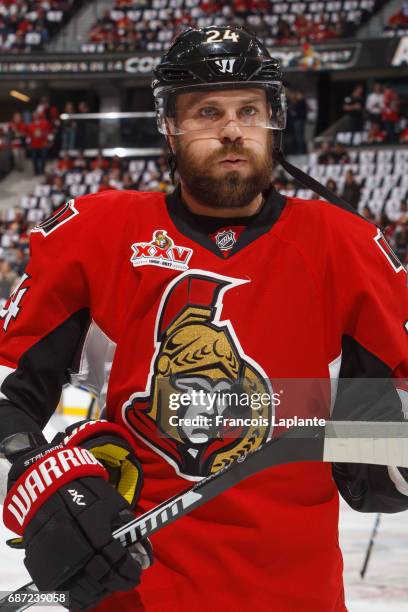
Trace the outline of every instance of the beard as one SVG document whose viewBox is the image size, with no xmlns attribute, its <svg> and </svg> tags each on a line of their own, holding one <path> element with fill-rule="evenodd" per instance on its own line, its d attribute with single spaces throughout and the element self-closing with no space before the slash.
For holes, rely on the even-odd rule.
<svg viewBox="0 0 408 612">
<path fill-rule="evenodd" d="M 199 160 L 186 152 L 185 148 L 181 147 L 176 149 L 177 159 L 177 169 L 184 186 L 189 193 L 201 204 L 213 209 L 239 209 L 248 205 L 261 193 L 270 187 L 273 164 L 272 152 L 273 146 L 272 133 L 268 133 L 265 155 L 261 159 L 250 150 L 244 147 L 242 143 L 229 143 L 209 156 L 203 161 Z M 236 170 L 232 170 L 220 177 L 215 175 L 212 169 L 216 163 L 230 154 L 234 154 L 244 156 L 252 170 L 243 176 Z"/>
</svg>

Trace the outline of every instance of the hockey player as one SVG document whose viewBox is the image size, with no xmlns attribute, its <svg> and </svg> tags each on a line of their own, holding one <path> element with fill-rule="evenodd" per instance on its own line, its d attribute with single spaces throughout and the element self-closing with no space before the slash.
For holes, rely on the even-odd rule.
<svg viewBox="0 0 408 612">
<path fill-rule="evenodd" d="M 110 191 L 74 199 L 31 232 L 31 258 L 24 276 L 2 311 L 0 437 L 3 455 L 4 523 L 23 539 L 26 567 L 40 589 L 70 590 L 72 608 L 103 611 L 189 612 L 212 609 L 218 611 L 345 612 L 341 554 L 338 542 L 338 491 L 357 510 L 397 512 L 408 508 L 408 473 L 401 468 L 345 465 L 342 469 L 321 463 L 290 464 L 263 471 L 154 535 L 155 563 L 140 575 L 153 558 L 148 541 L 128 552 L 112 539 L 111 530 L 129 517 L 130 508 L 143 512 L 186 487 L 188 482 L 212 473 L 275 434 L 273 415 L 329 416 L 330 411 L 347 418 L 401 419 L 403 392 L 394 385 L 408 375 L 406 273 L 376 227 L 340 205 L 282 197 L 270 183 L 273 159 L 287 165 L 279 152 L 280 135 L 285 126 L 285 101 L 279 65 L 256 38 L 239 28 L 213 27 L 189 30 L 178 37 L 157 68 L 153 85 L 159 128 L 168 138 L 173 175 L 178 170 L 179 182 L 173 194 Z M 105 421 L 81 424 L 49 444 L 41 434 L 58 401 L 63 383 L 81 382 L 100 394 L 107 384 Z M 239 389 L 238 398 L 285 390 L 295 403 L 280 395 L 281 404 L 226 406 L 222 394 Z M 313 392 L 300 394 L 293 391 L 299 381 L 309 381 Z M 313 381 L 330 381 L 332 387 L 319 393 Z M 370 376 L 381 382 L 381 390 L 363 384 Z M 230 416 L 243 415 L 242 424 L 231 428 Z M 104 363 L 113 361 L 108 378 Z"/>
</svg>

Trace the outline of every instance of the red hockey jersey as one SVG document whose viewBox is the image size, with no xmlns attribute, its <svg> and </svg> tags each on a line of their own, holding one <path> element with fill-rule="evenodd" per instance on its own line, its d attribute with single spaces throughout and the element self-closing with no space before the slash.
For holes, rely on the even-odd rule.
<svg viewBox="0 0 408 612">
<path fill-rule="evenodd" d="M 0 372 L 1 394 L 43 426 L 54 412 L 63 384 L 71 380 L 84 383 L 106 398 L 105 418 L 123 423 L 136 435 L 145 478 L 138 511 L 144 512 L 275 434 L 273 415 L 328 416 L 333 406 L 338 376 L 406 377 L 408 373 L 408 321 L 406 273 L 375 226 L 354 215 L 324 202 L 285 198 L 272 188 L 260 213 L 253 218 L 227 253 L 221 251 L 197 218 L 186 209 L 177 190 L 167 198 L 162 193 L 106 192 L 72 200 L 31 234 L 31 257 L 25 275 L 1 313 Z M 329 464 L 307 463 L 271 468 L 251 478 L 152 536 L 156 563 L 146 571 L 136 592 L 114 595 L 97 608 L 101 611 L 187 612 L 211 609 L 225 612 L 252 609 L 279 612 L 343 612 L 345 608 L 342 579 L 342 558 L 338 542 L 338 493 Z M 171 407 L 173 393 L 196 388 L 221 389 L 244 379 L 254 392 L 292 391 L 284 381 L 329 381 L 333 383 L 290 401 L 281 394 L 281 405 L 260 410 L 264 421 L 229 431 L 181 425 L 169 417 L 197 414 L 187 406 Z M 400 481 L 398 496 L 405 495 Z"/>
</svg>

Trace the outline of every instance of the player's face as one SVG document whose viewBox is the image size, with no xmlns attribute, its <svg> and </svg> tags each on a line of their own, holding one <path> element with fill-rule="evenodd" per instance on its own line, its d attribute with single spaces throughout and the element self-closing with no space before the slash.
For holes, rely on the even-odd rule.
<svg viewBox="0 0 408 612">
<path fill-rule="evenodd" d="M 180 175 L 182 184 L 198 201 L 212 208 L 240 208 L 246 206 L 270 186 L 272 169 L 272 130 L 257 126 L 256 123 L 266 122 L 270 111 L 264 89 L 250 88 L 239 90 L 229 90 L 187 93 L 180 95 L 177 100 L 176 107 L 177 116 L 184 133 L 176 137 L 172 136 L 170 141 L 177 154 L 177 168 Z"/>
</svg>

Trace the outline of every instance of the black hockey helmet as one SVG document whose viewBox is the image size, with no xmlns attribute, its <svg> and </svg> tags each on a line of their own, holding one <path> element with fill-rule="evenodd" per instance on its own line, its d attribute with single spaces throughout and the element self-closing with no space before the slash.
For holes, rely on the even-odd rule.
<svg viewBox="0 0 408 612">
<path fill-rule="evenodd" d="M 203 28 L 189 28 L 177 37 L 154 71 L 155 79 L 152 84 L 154 94 L 158 87 L 195 85 L 199 83 L 212 83 L 230 81 L 257 81 L 274 82 L 283 80 L 279 61 L 271 57 L 266 47 L 253 35 L 243 28 L 223 26 L 211 26 Z"/>
<path fill-rule="evenodd" d="M 286 101 L 283 88 L 280 62 L 271 56 L 267 49 L 254 34 L 241 27 L 217 26 L 211 26 L 202 28 L 190 28 L 178 36 L 155 69 L 152 87 L 156 106 L 158 129 L 162 134 L 179 134 L 184 132 L 177 125 L 177 121 L 168 121 L 169 117 L 175 117 L 175 99 L 178 94 L 203 89 L 258 87 L 265 89 L 272 109 L 270 121 L 263 123 L 262 127 L 281 130 L 286 126 Z"/>
<path fill-rule="evenodd" d="M 228 26 L 210 26 L 202 28 L 189 28 L 177 37 L 154 70 L 154 77 L 152 87 L 155 100 L 158 130 L 165 135 L 180 135 L 187 130 L 179 129 L 175 102 L 177 95 L 184 92 L 223 88 L 262 87 L 266 92 L 271 108 L 270 119 L 253 125 L 278 130 L 273 146 L 273 157 L 286 171 L 306 187 L 336 205 L 353 213 L 358 214 L 348 203 L 286 160 L 282 152 L 282 132 L 286 125 L 286 99 L 283 86 L 281 66 L 279 60 L 271 56 L 268 50 L 256 36 L 244 28 Z M 176 157 L 170 146 L 169 160 L 170 170 L 173 181 L 176 167 Z"/>
</svg>

